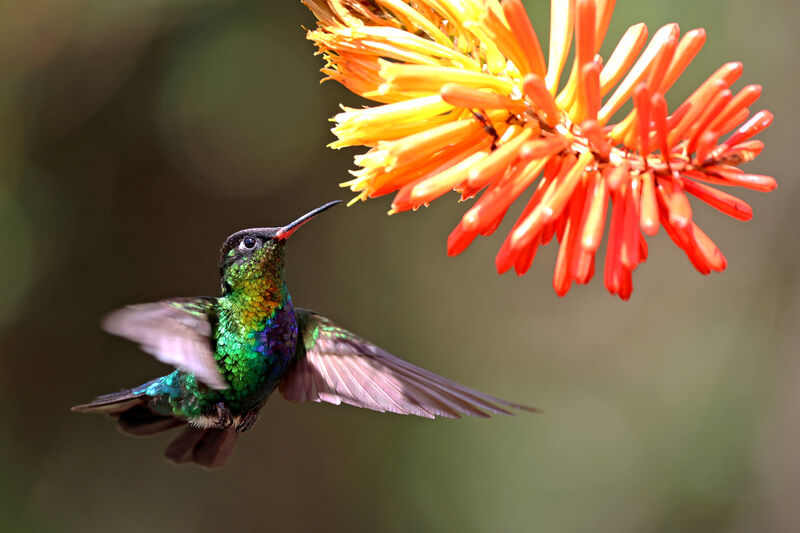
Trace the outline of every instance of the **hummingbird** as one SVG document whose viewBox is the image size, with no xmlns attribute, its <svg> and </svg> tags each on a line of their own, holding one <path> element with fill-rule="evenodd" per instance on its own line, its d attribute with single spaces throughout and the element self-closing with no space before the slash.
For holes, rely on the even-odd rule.
<svg viewBox="0 0 800 533">
<path fill-rule="evenodd" d="M 320 206 L 285 226 L 244 229 L 227 237 L 220 251 L 221 297 L 176 298 L 124 307 L 107 315 L 102 324 L 107 332 L 135 342 L 157 359 L 176 368 L 173 372 L 135 387 L 99 396 L 91 402 L 73 407 L 73 411 L 111 415 L 123 433 L 145 437 L 183 426 L 183 430 L 168 444 L 164 455 L 175 464 L 194 463 L 207 468 L 221 467 L 230 458 L 239 435 L 255 426 L 260 410 L 276 388 L 290 402 L 325 402 L 430 418 L 512 414 L 516 410 L 532 411 L 536 409 L 493 397 L 444 378 L 394 356 L 313 311 L 294 307 L 285 281 L 284 262 L 286 241 L 297 229 L 339 201 Z"/>
</svg>

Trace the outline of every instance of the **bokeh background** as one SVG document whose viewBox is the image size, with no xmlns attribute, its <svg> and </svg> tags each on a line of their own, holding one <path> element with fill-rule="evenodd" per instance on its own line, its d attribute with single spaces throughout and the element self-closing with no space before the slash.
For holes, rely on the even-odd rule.
<svg viewBox="0 0 800 533">
<path fill-rule="evenodd" d="M 545 413 L 495 419 L 434 422 L 327 405 L 290 405 L 276 394 L 225 470 L 213 472 L 169 465 L 160 455 L 169 436 L 138 440 L 121 436 L 107 419 L 70 413 L 69 406 L 109 391 L 140 383 L 167 370 L 131 345 L 102 333 L 97 322 L 104 313 L 123 304 L 181 295 L 218 294 L 217 248 L 228 234 L 243 227 L 282 224 L 326 201 L 350 196 L 336 184 L 345 179 L 355 151 L 328 151 L 329 121 L 339 102 L 358 106 L 358 99 L 333 83 L 318 85 L 320 62 L 302 29 L 315 21 L 299 0 L 6 0 L 0 4 L 0 490 L 0 530 L 5 531 L 521 531 L 777 531 L 800 531 L 800 304 L 797 153 L 800 6 L 790 0 L 683 0 L 668 2 L 619 0 L 604 53 L 629 25 L 645 20 L 652 32 L 666 22 L 708 29 L 707 45 L 670 94 L 673 107 L 724 61 L 743 60 L 746 72 L 738 84 L 763 83 L 762 104 L 778 117 L 761 137 L 768 147 L 750 171 L 777 176 L 780 188 L 770 195 L 744 191 L 756 214 L 750 223 L 737 222 L 703 206 L 694 215 L 725 252 L 730 264 L 726 273 L 702 277 L 662 232 L 651 243 L 650 260 L 636 271 L 632 301 L 624 303 L 607 295 L 599 279 L 559 300 L 550 287 L 555 247 L 542 250 L 525 278 L 495 275 L 493 258 L 505 231 L 479 240 L 458 258 L 446 258 L 445 239 L 467 205 L 445 200 L 417 213 L 386 217 L 388 198 L 330 211 L 297 234 L 288 248 L 288 279 L 295 302 L 323 313 L 407 359 L 485 391 L 541 407 Z M 548 2 L 526 1 L 541 37 L 547 38 Z"/>
</svg>

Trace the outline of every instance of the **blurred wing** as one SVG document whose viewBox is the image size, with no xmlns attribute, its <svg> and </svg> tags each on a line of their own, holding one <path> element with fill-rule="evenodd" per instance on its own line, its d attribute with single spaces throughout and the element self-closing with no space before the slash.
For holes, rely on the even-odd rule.
<svg viewBox="0 0 800 533">
<path fill-rule="evenodd" d="M 128 306 L 113 312 L 106 317 L 102 324 L 106 331 L 140 344 L 143 350 L 149 353 L 160 361 L 170 364 L 183 371 L 194 374 L 197 379 L 212 388 L 220 390 L 226 389 L 228 385 L 218 369 L 213 353 L 212 328 L 208 318 L 214 313 L 214 300 L 210 298 L 185 298 Z"/>
<path fill-rule="evenodd" d="M 305 309 L 295 309 L 301 337 L 298 341 L 297 360 L 280 384 L 280 391 L 288 400 L 296 402 L 315 401 L 336 404 L 344 403 L 377 411 L 410 414 L 430 418 L 437 416 L 459 418 L 463 415 L 487 417 L 493 414 L 513 414 L 509 409 L 536 411 L 532 408 L 498 399 L 439 376 L 396 357 L 374 345 L 337 326 L 326 318 Z"/>
</svg>

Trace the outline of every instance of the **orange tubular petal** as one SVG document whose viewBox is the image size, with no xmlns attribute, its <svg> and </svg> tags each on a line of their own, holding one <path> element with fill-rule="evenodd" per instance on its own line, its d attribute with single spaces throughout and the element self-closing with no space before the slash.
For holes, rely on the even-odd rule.
<svg viewBox="0 0 800 533">
<path fill-rule="evenodd" d="M 655 181 L 652 172 L 648 172 L 642 175 L 642 179 L 643 183 L 640 204 L 640 224 L 643 232 L 648 235 L 652 236 L 658 233 L 659 227 L 659 215 L 655 187 Z"/>
<path fill-rule="evenodd" d="M 636 88 L 634 92 L 634 104 L 636 112 L 637 122 L 636 126 L 639 150 L 640 154 L 645 157 L 650 153 L 649 141 L 650 133 L 650 119 L 651 109 L 650 111 L 651 100 L 646 83 L 640 83 Z"/>
<path fill-rule="evenodd" d="M 711 270 L 719 272 L 723 271 L 727 265 L 727 261 L 725 257 L 716 245 L 696 224 L 691 223 L 691 238 L 696 251 L 702 256 L 706 264 Z"/>
<path fill-rule="evenodd" d="M 528 15 L 521 0 L 503 0 L 502 6 L 507 22 L 515 36 L 519 42 L 520 47 L 526 56 L 530 68 L 530 72 L 541 77 L 546 76 L 546 67 L 540 43 L 532 26 Z"/>
<path fill-rule="evenodd" d="M 498 274 L 503 274 L 515 265 L 515 262 L 519 255 L 511 251 L 510 245 L 508 240 L 506 240 L 501 247 L 496 256 L 495 261 L 495 266 Z"/>
<path fill-rule="evenodd" d="M 605 96 L 630 68 L 647 40 L 647 28 L 644 23 L 640 23 L 628 28 L 601 71 L 600 77 L 601 95 Z"/>
<path fill-rule="evenodd" d="M 749 109 L 746 108 L 741 110 L 737 114 L 730 118 L 721 125 L 717 131 L 722 135 L 729 132 L 744 122 L 748 117 L 750 113 Z"/>
<path fill-rule="evenodd" d="M 596 252 L 600 245 L 605 224 L 606 214 L 609 194 L 605 179 L 602 177 L 596 177 L 589 195 L 586 202 L 589 206 L 585 219 L 581 239 L 581 245 L 584 251 L 593 254 Z"/>
<path fill-rule="evenodd" d="M 709 186 L 698 183 L 690 179 L 683 179 L 684 189 L 688 192 L 724 213 L 736 219 L 746 221 L 751 219 L 753 215 L 752 208 L 744 201 L 734 196 Z"/>
<path fill-rule="evenodd" d="M 727 89 L 723 80 L 716 79 L 705 87 L 702 97 L 697 99 L 684 117 L 675 127 L 670 130 L 668 137 L 668 141 L 670 145 L 674 145 L 687 136 L 690 136 L 694 126 L 707 117 L 711 107 L 717 103 Z"/>
<path fill-rule="evenodd" d="M 602 158 L 607 159 L 611 151 L 611 147 L 602 130 L 595 120 L 589 119 L 581 123 L 581 131 L 586 138 L 592 150 L 600 155 Z"/>
<path fill-rule="evenodd" d="M 415 185 L 427 179 L 427 176 L 418 179 L 400 188 L 393 199 L 391 206 L 390 214 L 394 214 L 412 209 L 414 207 L 410 200 L 410 195 L 412 190 Z"/>
<path fill-rule="evenodd" d="M 387 81 L 379 87 L 379 93 L 388 93 L 395 90 L 413 92 L 438 92 L 445 84 L 454 83 L 480 89 L 491 89 L 501 94 L 510 94 L 514 89 L 513 83 L 509 80 L 481 72 L 466 70 L 462 68 L 427 65 L 417 65 L 401 63 L 386 62 L 382 63 L 380 74 Z"/>
<path fill-rule="evenodd" d="M 716 130 L 731 118 L 735 116 L 743 109 L 747 108 L 759 98 L 762 90 L 761 85 L 748 85 L 741 90 L 727 105 L 724 109 L 713 121 L 709 126 L 709 129 Z"/>
<path fill-rule="evenodd" d="M 611 117 L 630 97 L 636 85 L 643 80 L 660 50 L 674 34 L 678 26 L 673 23 L 665 26 L 658 30 L 640 58 L 636 62 L 630 71 L 604 105 L 597 118 L 601 125 L 605 125 Z"/>
<path fill-rule="evenodd" d="M 668 115 L 666 123 L 666 128 L 668 132 L 674 128 L 682 121 L 684 116 L 688 113 L 691 108 L 691 104 L 685 102 L 675 110 L 672 115 Z"/>
<path fill-rule="evenodd" d="M 573 260 L 573 275 L 576 282 L 580 284 L 587 284 L 593 276 L 594 272 L 595 255 L 593 253 L 589 253 L 579 248 L 575 253 L 575 257 Z"/>
<path fill-rule="evenodd" d="M 396 165 L 420 160 L 429 157 L 445 147 L 467 138 L 469 134 L 482 130 L 482 124 L 475 119 L 471 118 L 447 123 L 395 141 L 379 142 L 379 148 L 383 148 L 390 152 L 394 162 L 388 166 L 386 170 L 391 170 Z"/>
<path fill-rule="evenodd" d="M 622 201 L 623 195 L 621 192 L 615 192 L 612 196 L 612 213 L 610 225 L 608 242 L 606 254 L 604 271 L 605 285 L 611 294 L 617 294 L 620 290 L 622 274 L 622 266 L 620 262 L 623 223 L 625 212 L 624 202 Z"/>
<path fill-rule="evenodd" d="M 550 38 L 548 65 L 545 79 L 548 90 L 552 95 L 556 94 L 560 78 L 568 55 L 574 28 L 576 0 L 551 0 L 551 9 Z"/>
<path fill-rule="evenodd" d="M 716 81 L 720 80 L 724 83 L 724 87 L 728 87 L 734 83 L 741 75 L 742 71 L 742 64 L 737 62 L 731 62 L 722 66 L 692 93 L 681 106 L 686 105 L 688 109 L 678 124 L 671 128 L 669 139 L 670 145 L 674 145 L 705 110 L 707 105 L 720 86 Z"/>
<path fill-rule="evenodd" d="M 617 142 L 618 139 L 629 151 L 633 151 L 639 148 L 638 138 L 637 115 L 635 112 L 631 112 L 625 120 L 617 125 L 610 133 L 609 135 L 613 142 Z"/>
<path fill-rule="evenodd" d="M 523 159 L 537 159 L 549 156 L 559 152 L 567 147 L 571 143 L 568 139 L 560 135 L 556 135 L 551 137 L 544 137 L 525 143 L 520 150 L 520 157 Z"/>
<path fill-rule="evenodd" d="M 478 26 L 473 22 L 471 28 L 476 29 L 480 27 L 480 31 L 485 32 L 485 38 L 495 44 L 499 53 L 498 58 L 504 56 L 515 65 L 518 71 L 523 74 L 531 72 L 531 68 L 528 60 L 517 38 L 509 28 L 503 18 L 502 10 L 496 10 L 491 6 L 480 16 L 480 26 Z M 498 64 L 501 69 L 505 69 L 507 65 L 503 66 Z"/>
<path fill-rule="evenodd" d="M 633 288 L 632 283 L 632 274 L 630 270 L 622 270 L 622 277 L 620 283 L 620 289 L 618 293 L 619 297 L 624 301 L 629 300 L 632 293 Z"/>
<path fill-rule="evenodd" d="M 487 222 L 492 222 L 499 216 L 532 184 L 546 164 L 546 160 L 535 160 L 527 164 L 524 164 L 483 194 L 476 204 L 466 213 L 462 219 L 466 230 L 483 232 Z"/>
<path fill-rule="evenodd" d="M 647 78 L 647 88 L 649 93 L 653 93 L 659 90 L 665 80 L 665 76 L 672 60 L 677 46 L 679 34 L 679 27 L 676 25 L 670 27 L 666 40 L 654 59 Z"/>
<path fill-rule="evenodd" d="M 514 161 L 520 157 L 520 150 L 523 145 L 532 135 L 536 134 L 534 127 L 526 127 L 521 130 L 519 134 L 502 144 L 488 156 L 475 164 L 469 171 L 467 179 L 467 187 L 474 190 L 479 190 L 498 177 L 511 166 Z"/>
<path fill-rule="evenodd" d="M 593 61 L 595 53 L 595 33 L 596 29 L 595 20 L 595 0 L 577 0 L 576 4 L 575 37 L 576 48 L 575 55 L 575 64 L 579 67 Z"/>
<path fill-rule="evenodd" d="M 456 256 L 465 250 L 474 240 L 477 236 L 479 232 L 468 232 L 463 227 L 463 223 L 459 223 L 450 234 L 447 241 L 447 254 L 450 256 Z"/>
<path fill-rule="evenodd" d="M 616 192 L 623 183 L 628 181 L 630 177 L 630 165 L 627 160 L 623 160 L 620 164 L 614 167 L 607 176 L 606 180 L 609 188 L 612 192 Z"/>
<path fill-rule="evenodd" d="M 531 267 L 535 257 L 539 244 L 538 242 L 531 244 L 518 255 L 514 265 L 515 273 L 519 276 L 524 275 Z"/>
<path fill-rule="evenodd" d="M 696 154 L 694 160 L 696 164 L 702 165 L 707 159 L 709 155 L 714 148 L 719 136 L 715 131 L 706 131 L 701 134 L 697 142 Z"/>
<path fill-rule="evenodd" d="M 741 143 L 756 135 L 768 127 L 773 122 L 773 114 L 765 109 L 757 113 L 747 122 L 743 125 L 727 140 L 720 146 L 725 146 L 726 149 L 731 146 Z"/>
<path fill-rule="evenodd" d="M 585 118 L 595 120 L 601 106 L 601 100 L 599 86 L 599 74 L 602 67 L 597 63 L 593 61 L 581 67 L 581 89 L 580 93 L 584 101 L 583 105 L 584 109 Z"/>
<path fill-rule="evenodd" d="M 536 190 L 529 200 L 515 224 L 512 233 L 539 205 L 541 200 L 550 188 L 555 178 L 550 174 L 546 167 L 544 178 L 540 181 Z M 525 251 L 521 249 L 512 249 L 511 244 L 511 233 L 508 234 L 502 245 L 496 257 L 496 266 L 498 273 L 502 274 L 509 270 L 515 263 L 521 252 Z M 539 241 L 535 238 L 540 236 L 541 226 L 537 234 L 531 238 L 532 245 L 537 246 Z"/>
<path fill-rule="evenodd" d="M 601 194 L 602 189 L 598 190 L 598 183 L 603 183 L 599 173 L 595 171 L 587 174 L 581 187 L 582 191 L 582 205 L 577 227 L 573 240 L 573 250 L 571 256 L 571 262 L 569 268 L 573 278 L 580 283 L 584 283 L 588 275 L 591 262 L 594 252 L 588 252 L 585 248 L 583 242 L 583 238 L 586 231 L 586 225 L 589 221 L 588 219 L 595 197 Z"/>
<path fill-rule="evenodd" d="M 568 213 L 565 217 L 566 221 L 563 237 L 558 251 L 553 281 L 554 290 L 561 297 L 567 293 L 572 283 L 572 265 L 574 255 L 580 251 L 578 238 L 581 230 L 581 221 L 584 209 L 585 186 L 579 186 L 570 201 Z"/>
<path fill-rule="evenodd" d="M 732 158 L 742 163 L 748 162 L 754 159 L 760 154 L 764 147 L 764 143 L 759 140 L 749 140 L 727 149 L 722 155 L 726 159 Z"/>
<path fill-rule="evenodd" d="M 692 214 L 691 207 L 685 194 L 681 188 L 676 182 L 668 183 L 659 179 L 657 185 L 657 189 L 660 195 L 664 200 L 668 213 L 668 219 L 671 225 L 681 231 L 686 229 L 692 221 Z"/>
<path fill-rule="evenodd" d="M 727 171 L 718 167 L 706 167 L 705 172 L 689 170 L 684 172 L 688 177 L 709 183 L 732 186 L 737 186 L 755 190 L 762 192 L 769 192 L 777 188 L 777 182 L 773 177 L 761 175 L 747 174 L 736 172 Z"/>
<path fill-rule="evenodd" d="M 669 67 L 657 91 L 665 94 L 695 57 L 704 44 L 706 39 L 706 33 L 704 29 L 694 29 L 685 34 L 678 44 Z"/>
<path fill-rule="evenodd" d="M 539 109 L 544 113 L 547 124 L 552 127 L 558 122 L 558 110 L 554 99 L 552 95 L 547 89 L 544 80 L 536 74 L 528 74 L 523 81 L 523 89 L 526 95 L 531 101 L 535 107 Z"/>
<path fill-rule="evenodd" d="M 473 88 L 451 83 L 443 86 L 439 91 L 444 101 L 454 106 L 472 109 L 507 109 L 513 113 L 521 112 L 525 110 L 525 105 L 520 101 L 516 101 L 506 96 Z"/>
<path fill-rule="evenodd" d="M 613 12 L 616 0 L 596 0 L 596 18 L 595 43 L 594 50 L 599 51 L 606 35 Z"/>
<path fill-rule="evenodd" d="M 643 262 L 647 259 L 648 255 L 648 250 L 647 243 L 643 235 L 640 234 L 639 245 L 640 243 L 640 252 L 639 250 L 640 258 L 641 262 Z"/>
<path fill-rule="evenodd" d="M 501 223 L 507 211 L 507 209 L 499 213 L 498 215 L 492 223 L 488 225 L 480 231 L 480 234 L 484 236 L 488 236 L 495 232 Z"/>
<path fill-rule="evenodd" d="M 670 221 L 667 204 L 668 200 L 664 193 L 664 189 L 659 186 L 658 191 L 659 206 L 661 214 L 661 220 L 665 231 L 674 243 L 685 252 L 695 268 L 704 275 L 709 274 L 711 271 L 702 255 L 698 251 L 689 234 L 691 227 L 681 229 L 673 225 Z"/>
<path fill-rule="evenodd" d="M 593 159 L 593 155 L 589 152 L 581 154 L 576 163 L 564 179 L 563 182 L 549 199 L 545 198 L 542 202 L 545 222 L 549 222 L 559 217 L 563 211 L 586 171 L 586 167 L 590 164 Z"/>
<path fill-rule="evenodd" d="M 411 205 L 415 208 L 427 203 L 450 191 L 466 179 L 468 171 L 477 162 L 484 158 L 488 154 L 484 150 L 489 147 L 491 141 L 485 140 L 475 152 L 456 164 L 440 173 L 428 177 L 421 182 L 417 184 L 412 188 L 409 199 Z"/>
<path fill-rule="evenodd" d="M 560 211 L 556 214 L 553 208 L 552 200 L 558 193 L 562 202 L 569 197 L 563 194 L 567 189 L 570 193 L 577 184 L 582 168 L 573 156 L 566 156 L 563 161 L 557 178 L 549 182 L 546 190 L 542 196 L 540 202 L 528 213 L 524 213 L 520 218 L 515 226 L 509 234 L 511 250 L 518 253 L 537 238 L 548 223 L 560 215 Z M 558 207 L 563 209 L 564 204 L 559 203 Z"/>
<path fill-rule="evenodd" d="M 639 180 L 631 182 L 631 187 L 627 188 L 624 200 L 625 204 L 625 215 L 623 221 L 624 226 L 623 231 L 621 249 L 621 262 L 626 270 L 631 271 L 637 267 L 640 261 L 639 253 L 640 249 L 640 244 L 639 217 L 636 207 L 636 201 L 637 193 L 636 188 Z"/>
<path fill-rule="evenodd" d="M 485 133 L 478 129 L 454 145 L 446 147 L 434 155 L 421 162 L 414 163 L 406 161 L 392 169 L 374 176 L 366 189 L 370 197 L 381 196 L 405 187 L 412 182 L 416 183 L 427 178 L 432 175 L 443 171 L 459 162 L 473 153 L 481 147 L 481 139 L 487 141 Z M 405 192 L 405 200 L 409 200 L 410 188 Z M 404 209 L 400 210 L 411 209 L 410 204 Z M 472 135 L 477 132 L 477 136 Z"/>
<path fill-rule="evenodd" d="M 651 100 L 651 111 L 652 117 L 655 127 L 656 139 L 663 158 L 665 163 L 669 164 L 670 146 L 668 142 L 667 117 L 667 105 L 663 95 L 658 93 L 652 95 Z"/>
<path fill-rule="evenodd" d="M 694 132 L 687 146 L 687 153 L 694 153 L 699 139 L 700 135 L 706 131 L 711 122 L 728 103 L 732 98 L 732 94 L 730 90 L 726 88 L 717 93 L 714 98 L 709 104 L 707 109 L 698 119 L 697 125 L 693 128 Z"/>
</svg>

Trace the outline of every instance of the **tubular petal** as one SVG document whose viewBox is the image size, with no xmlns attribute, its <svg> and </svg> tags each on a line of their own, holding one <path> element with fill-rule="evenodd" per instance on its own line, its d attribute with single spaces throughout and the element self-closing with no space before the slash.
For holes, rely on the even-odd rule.
<svg viewBox="0 0 800 533">
<path fill-rule="evenodd" d="M 631 27 L 627 30 L 604 66 L 600 76 L 601 94 L 603 97 L 614 87 L 630 68 L 636 60 L 638 54 L 646 42 L 648 34 L 646 25 L 642 22 Z"/>
<path fill-rule="evenodd" d="M 563 69 L 566 62 L 574 29 L 576 0 L 551 0 L 551 7 L 550 40 L 548 65 L 545 79 L 547 88 L 552 95 L 556 94 Z"/>
<path fill-rule="evenodd" d="M 707 186 L 689 179 L 683 179 L 684 189 L 688 192 L 724 213 L 734 218 L 745 221 L 751 219 L 753 215 L 752 209 L 747 203 L 736 197 L 712 187 Z"/>
<path fill-rule="evenodd" d="M 502 5 L 506 19 L 512 31 L 518 40 L 522 49 L 526 56 L 530 67 L 530 72 L 544 78 L 546 74 L 546 70 L 544 58 L 539 41 L 521 0 L 503 0 Z"/>
<path fill-rule="evenodd" d="M 640 224 L 643 232 L 648 235 L 653 236 L 658 232 L 659 226 L 659 217 L 654 178 L 651 172 L 646 172 L 642 177 L 643 182 L 641 196 Z"/>
<path fill-rule="evenodd" d="M 631 69 L 600 111 L 598 119 L 601 124 L 605 124 L 611 117 L 630 97 L 636 85 L 644 79 L 656 56 L 661 49 L 672 36 L 677 28 L 677 24 L 672 23 L 660 28 L 656 33 L 642 55 L 636 62 Z"/>
</svg>

